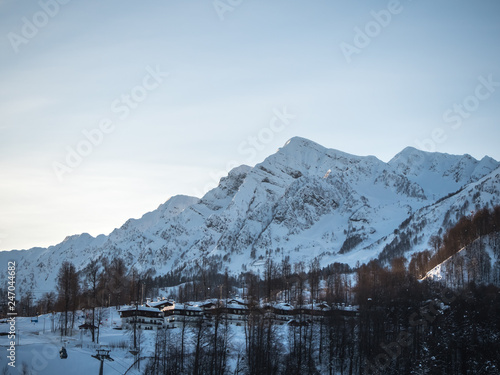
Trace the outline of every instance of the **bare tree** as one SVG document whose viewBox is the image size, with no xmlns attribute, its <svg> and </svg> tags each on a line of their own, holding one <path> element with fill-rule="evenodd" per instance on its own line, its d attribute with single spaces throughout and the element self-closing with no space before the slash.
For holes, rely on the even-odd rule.
<svg viewBox="0 0 500 375">
<path fill-rule="evenodd" d="M 51 312 L 54 308 L 54 307 L 56 300 L 56 294 L 53 292 L 47 292 L 42 295 L 42 297 L 39 302 L 39 308 L 41 313 L 47 313 Z"/>
<path fill-rule="evenodd" d="M 320 263 L 318 258 L 315 258 L 311 261 L 310 266 L 309 273 L 310 295 L 310 299 L 312 303 L 314 299 L 319 299 L 319 294 L 320 270 Z"/>
<path fill-rule="evenodd" d="M 430 237 L 429 244 L 433 248 L 434 252 L 437 252 L 441 246 L 442 244 L 442 239 L 440 236 L 434 235 Z"/>
<path fill-rule="evenodd" d="M 98 302 L 99 283 L 100 275 L 100 268 L 98 263 L 96 260 L 92 260 L 86 268 L 84 273 L 86 282 L 88 287 L 88 292 L 90 301 L 89 302 L 90 307 L 92 311 L 91 329 L 92 337 L 92 342 L 95 342 L 95 329 L 94 331 L 95 323 L 95 310 L 97 306 Z"/>
<path fill-rule="evenodd" d="M 71 262 L 65 261 L 60 268 L 57 279 L 57 288 L 60 306 L 64 314 L 63 317 L 63 321 L 61 325 L 61 335 L 68 335 L 69 315 L 70 311 L 72 313 L 71 326 L 72 331 L 74 320 L 74 313 L 76 310 L 78 305 L 79 289 L 78 275 L 77 275 L 75 267 Z"/>
<path fill-rule="evenodd" d="M 127 281 L 127 268 L 123 259 L 119 258 L 114 258 L 109 264 L 108 262 L 104 263 L 106 279 L 102 282 L 106 284 L 106 291 L 110 299 L 111 305 L 117 306 L 131 301 L 128 299 L 127 288 L 130 285 Z"/>
</svg>

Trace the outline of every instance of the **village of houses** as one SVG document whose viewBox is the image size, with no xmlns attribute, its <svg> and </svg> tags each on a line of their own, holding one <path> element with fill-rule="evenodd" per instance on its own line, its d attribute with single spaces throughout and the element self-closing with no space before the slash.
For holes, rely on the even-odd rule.
<svg viewBox="0 0 500 375">
<path fill-rule="evenodd" d="M 306 325 L 314 321 L 320 321 L 329 317 L 347 317 L 357 315 L 357 307 L 343 304 L 330 305 L 325 302 L 321 302 L 295 307 L 288 303 L 266 303 L 259 305 L 251 304 L 247 301 L 238 298 L 228 299 L 212 299 L 201 302 L 191 302 L 179 303 L 163 298 L 158 297 L 156 301 L 147 300 L 144 305 L 133 305 L 123 306 L 119 311 L 123 329 L 132 329 L 155 330 L 163 328 L 180 328 L 183 324 L 193 326 L 205 321 L 209 326 L 215 318 L 222 319 L 232 325 L 241 326 L 253 314 L 258 314 L 273 321 L 279 325 Z"/>
</svg>

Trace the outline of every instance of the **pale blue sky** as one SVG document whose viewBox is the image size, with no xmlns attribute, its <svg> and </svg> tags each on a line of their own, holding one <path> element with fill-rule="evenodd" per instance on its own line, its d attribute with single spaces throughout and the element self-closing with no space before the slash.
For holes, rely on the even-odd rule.
<svg viewBox="0 0 500 375">
<path fill-rule="evenodd" d="M 211 0 L 150 2 L 44 0 L 28 2 L 0 0 L 0 251 L 58 244 L 67 235 L 87 232 L 93 235 L 109 232 L 130 217 L 139 217 L 176 194 L 201 195 L 233 164 L 257 164 L 296 134 L 328 147 L 359 155 L 374 155 L 386 161 L 408 145 L 456 154 L 468 153 L 477 158 L 488 155 L 500 161 L 500 82 L 500 3 L 496 1 L 361 1 L 219 0 L 232 9 L 220 17 Z M 54 173 L 54 163 L 65 164 L 69 150 L 87 141 L 82 132 L 97 129 L 102 119 L 110 119 L 112 129 L 90 149 L 70 172 Z M 372 34 L 366 47 L 356 44 L 357 29 Z M 442 116 L 457 103 L 465 106 L 465 112 L 448 113 L 448 122 Z M 341 47 L 347 44 L 359 49 L 347 59 Z M 122 95 L 133 95 L 140 103 L 125 102 Z M 262 137 L 257 146 L 251 146 L 247 137 Z M 155 81 L 150 71 L 169 73 Z M 284 112 L 290 117 L 274 122 L 277 113 Z M 493 81 L 489 88 L 481 87 L 483 81 Z M 388 7 L 396 11 L 387 19 Z M 378 22 L 371 11 L 381 14 Z M 435 141 L 423 143 L 434 134 Z"/>
</svg>

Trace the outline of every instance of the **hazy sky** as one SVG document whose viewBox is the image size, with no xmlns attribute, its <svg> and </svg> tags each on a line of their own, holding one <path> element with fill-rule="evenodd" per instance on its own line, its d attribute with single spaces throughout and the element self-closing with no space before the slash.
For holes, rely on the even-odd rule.
<svg viewBox="0 0 500 375">
<path fill-rule="evenodd" d="M 500 161 L 500 4 L 497 0 L 387 1 L 253 0 L 85 1 L 52 0 L 30 1 L 0 0 L 0 250 L 55 245 L 69 235 L 81 233 L 106 234 L 129 218 L 138 217 L 177 194 L 201 196 L 236 164 L 255 165 L 295 135 L 308 138 L 325 146 L 360 155 L 374 155 L 385 161 L 407 146 L 456 154 L 468 153 L 479 159 L 486 154 Z"/>
</svg>

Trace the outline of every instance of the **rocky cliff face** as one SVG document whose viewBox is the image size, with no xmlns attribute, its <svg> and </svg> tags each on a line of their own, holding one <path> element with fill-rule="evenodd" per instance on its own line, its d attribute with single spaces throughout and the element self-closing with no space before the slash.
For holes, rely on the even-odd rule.
<svg viewBox="0 0 500 375">
<path fill-rule="evenodd" d="M 200 199 L 186 196 L 175 196 L 138 220 L 130 220 L 107 236 L 102 235 L 95 238 L 87 234 L 68 237 L 60 244 L 44 249 L 38 248 L 0 253 L 1 262 L 13 259 L 18 262 L 18 282 L 21 288 L 52 290 L 57 271 L 64 260 L 72 261 L 80 270 L 92 259 L 122 257 L 128 265 L 144 270 L 153 268 L 159 273 L 181 268 L 186 272 L 202 258 L 234 273 L 260 267 L 269 255 L 279 260 L 289 255 L 291 263 L 318 258 L 323 266 L 333 262 L 344 262 L 353 265 L 378 257 L 382 260 L 428 248 L 428 240 L 433 235 L 441 233 L 461 216 L 481 207 L 500 204 L 500 163 L 486 156 L 480 162 L 468 155 L 461 156 L 424 152 L 411 148 L 405 149 L 387 163 L 372 156 L 361 157 L 326 148 L 304 138 L 293 138 L 282 148 L 254 167 L 242 166 L 231 171 L 218 186 Z"/>
</svg>

